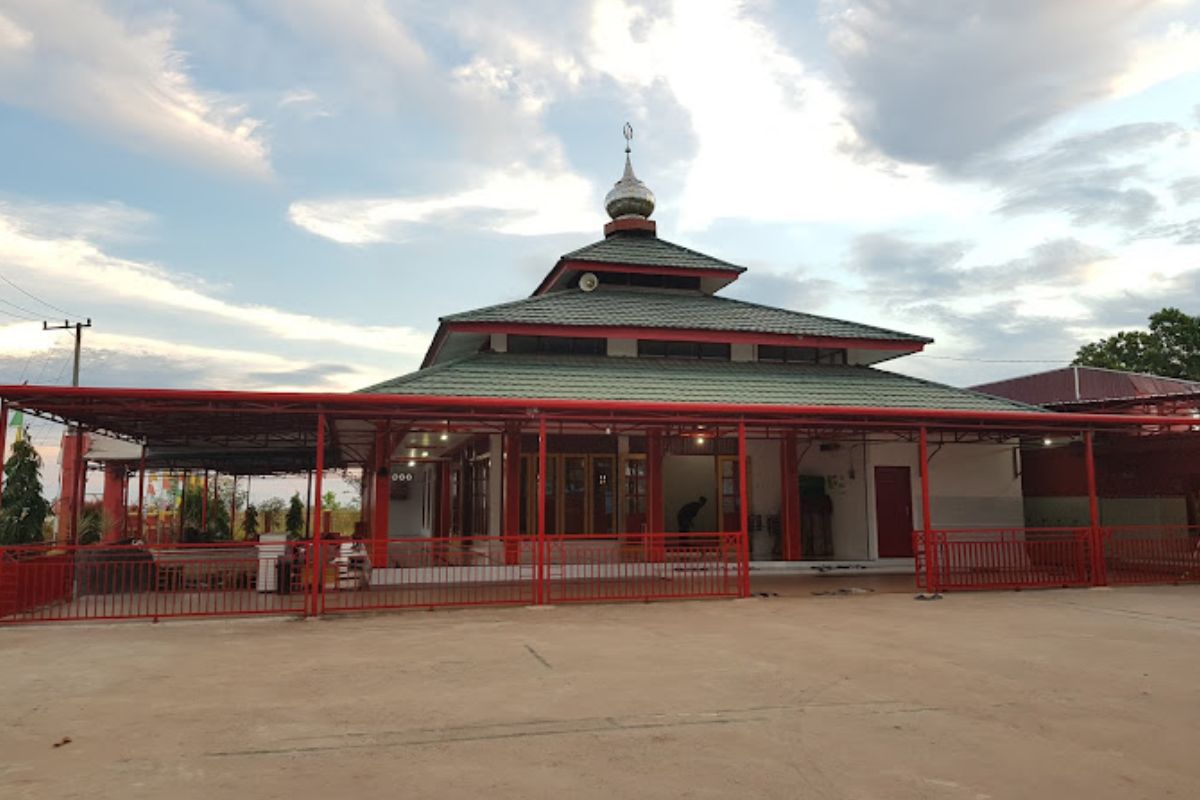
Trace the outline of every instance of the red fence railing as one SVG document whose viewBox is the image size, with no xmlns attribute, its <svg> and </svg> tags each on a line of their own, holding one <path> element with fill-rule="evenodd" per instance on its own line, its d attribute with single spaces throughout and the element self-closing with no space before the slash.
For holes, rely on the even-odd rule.
<svg viewBox="0 0 1200 800">
<path fill-rule="evenodd" d="M 1101 529 L 1105 569 L 1108 581 L 1114 584 L 1142 584 L 1200 582 L 1200 526 L 1174 525 L 1138 525 L 1134 526 L 1109 526 Z"/>
<path fill-rule="evenodd" d="M 0 547 L 0 599 L 0 618 L 0 622 L 29 622 L 302 613 L 306 610 L 300 572 L 290 566 L 304 564 L 311 543 L 263 544 L 252 542 L 227 542 L 218 544 L 98 545 L 56 547 L 49 554 L 36 555 L 46 547 Z"/>
<path fill-rule="evenodd" d="M 740 533 L 692 533 L 625 536 L 487 537 L 406 537 L 386 541 L 328 539 L 320 541 L 69 546 L 46 552 L 46 546 L 0 548 L 0 623 L 265 614 L 323 614 L 394 608 L 696 598 L 736 596 L 744 590 L 748 567 Z"/>
<path fill-rule="evenodd" d="M 1020 528 L 946 529 L 929 531 L 929 543 L 919 534 L 917 566 L 919 581 L 923 587 L 934 591 L 961 589 L 1049 588 L 1090 585 L 1092 579 L 1090 564 L 1090 528 Z"/>
</svg>

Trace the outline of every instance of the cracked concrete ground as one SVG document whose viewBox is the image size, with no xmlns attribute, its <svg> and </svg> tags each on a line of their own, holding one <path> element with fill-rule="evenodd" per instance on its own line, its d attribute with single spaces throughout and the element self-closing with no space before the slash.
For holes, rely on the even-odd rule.
<svg viewBox="0 0 1200 800">
<path fill-rule="evenodd" d="M 884 592 L 818 597 L 805 590 L 740 601 L 419 612 L 307 621 L 279 619 L 0 628 L 0 796 L 7 798 L 331 798 L 354 797 L 623 798 L 1130 798 L 1195 797 L 1200 786 L 1200 678 L 1200 586 L 950 595 L 934 604 Z"/>
</svg>

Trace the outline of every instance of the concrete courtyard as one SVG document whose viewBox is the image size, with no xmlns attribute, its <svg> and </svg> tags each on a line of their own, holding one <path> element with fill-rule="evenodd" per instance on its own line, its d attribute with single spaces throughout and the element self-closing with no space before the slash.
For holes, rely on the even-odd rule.
<svg viewBox="0 0 1200 800">
<path fill-rule="evenodd" d="M 772 597 L 730 601 L 396 613 L 311 621 L 279 619 L 0 628 L 0 798 L 343 798 L 347 797 L 578 798 L 1130 798 L 1195 797 L 1200 788 L 1200 587 L 959 594 L 934 602 L 914 602 L 910 593 L 811 594 L 861 583 L 849 576 L 794 584 Z"/>
</svg>

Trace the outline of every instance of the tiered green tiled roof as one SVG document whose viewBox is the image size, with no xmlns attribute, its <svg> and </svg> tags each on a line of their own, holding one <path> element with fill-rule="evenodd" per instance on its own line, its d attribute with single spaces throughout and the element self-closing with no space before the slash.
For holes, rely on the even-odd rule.
<svg viewBox="0 0 1200 800">
<path fill-rule="evenodd" d="M 747 405 L 846 406 L 987 411 L 1041 411 L 1036 407 L 867 367 L 798 365 L 742 362 L 482 353 L 386 381 L 361 391 L 368 393 L 532 399 L 556 399 L 738 404 Z"/>
<path fill-rule="evenodd" d="M 694 329 L 791 335 L 809 337 L 831 337 L 928 343 L 930 339 L 887 329 L 699 293 L 677 293 L 602 289 L 589 293 L 575 289 L 541 295 L 443 317 L 444 323 L 481 322 L 577 326 L 622 326 L 671 329 Z"/>
<path fill-rule="evenodd" d="M 602 240 L 561 256 L 561 261 L 578 261 L 622 264 L 642 266 L 659 266 L 698 269 L 708 269 L 744 272 L 744 268 L 666 241 L 653 236 L 636 233 L 616 233 Z"/>
</svg>

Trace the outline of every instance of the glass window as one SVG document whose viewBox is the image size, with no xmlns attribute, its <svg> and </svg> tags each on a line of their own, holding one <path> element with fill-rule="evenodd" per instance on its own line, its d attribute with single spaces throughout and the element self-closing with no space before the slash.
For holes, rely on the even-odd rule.
<svg viewBox="0 0 1200 800">
<path fill-rule="evenodd" d="M 518 354 L 583 355 L 605 355 L 607 351 L 607 342 L 605 338 L 589 337 L 564 337 L 517 335 L 509 335 L 508 340 L 508 352 Z"/>
<path fill-rule="evenodd" d="M 731 346 L 727 343 L 682 341 L 674 340 L 638 340 L 638 356 L 643 357 L 665 357 L 687 359 L 722 360 L 726 361 L 730 360 Z"/>
</svg>

